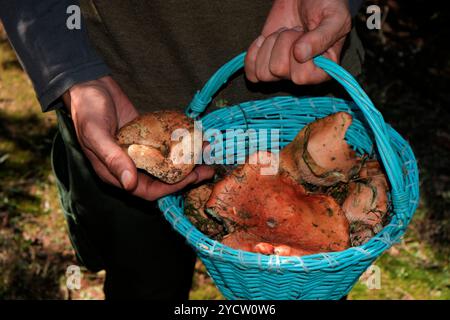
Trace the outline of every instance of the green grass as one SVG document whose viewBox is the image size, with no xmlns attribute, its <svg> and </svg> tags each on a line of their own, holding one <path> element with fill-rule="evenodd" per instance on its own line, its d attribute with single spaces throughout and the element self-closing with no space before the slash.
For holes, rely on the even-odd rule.
<svg viewBox="0 0 450 320">
<path fill-rule="evenodd" d="M 411 225 L 402 242 L 396 245 L 380 257 L 375 263 L 380 269 L 381 277 L 381 288 L 378 290 L 370 290 L 360 281 L 353 289 L 349 297 L 352 299 L 450 299 L 450 270 L 448 257 L 432 249 L 432 247 L 420 239 L 417 229 L 417 225 L 420 224 L 423 218 L 423 211 L 419 209 Z"/>
</svg>

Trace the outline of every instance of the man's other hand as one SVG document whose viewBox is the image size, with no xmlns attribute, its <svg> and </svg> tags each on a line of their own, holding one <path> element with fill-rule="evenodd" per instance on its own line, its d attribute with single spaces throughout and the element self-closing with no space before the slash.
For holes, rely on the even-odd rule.
<svg viewBox="0 0 450 320">
<path fill-rule="evenodd" d="M 261 34 L 249 47 L 245 62 L 245 70 L 247 78 L 252 82 L 267 81 L 276 81 L 282 79 L 289 79 L 298 84 L 318 84 L 330 78 L 326 73 L 314 65 L 312 58 L 321 54 L 338 63 L 340 59 L 340 55 L 346 36 L 351 31 L 351 18 L 348 0 L 275 0 Z"/>
</svg>

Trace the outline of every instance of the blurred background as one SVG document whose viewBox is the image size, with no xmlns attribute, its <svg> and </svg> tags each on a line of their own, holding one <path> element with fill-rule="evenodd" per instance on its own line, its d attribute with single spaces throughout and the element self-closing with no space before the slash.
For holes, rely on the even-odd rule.
<svg viewBox="0 0 450 320">
<path fill-rule="evenodd" d="M 361 279 L 350 293 L 349 299 L 450 299 L 450 128 L 450 59 L 445 43 L 450 39 L 449 12 L 439 8 L 436 2 L 426 1 L 366 1 L 355 23 L 366 50 L 366 57 L 363 74 L 359 80 L 387 121 L 409 141 L 417 157 L 420 170 L 421 203 L 404 239 L 375 262 L 381 272 L 381 289 L 369 289 Z M 82 268 L 83 277 L 80 290 L 68 290 L 66 284 L 66 268 L 77 263 L 67 235 L 65 222 L 60 207 L 49 158 L 52 140 L 55 133 L 55 115 L 51 113 L 42 114 L 29 81 L 16 58 L 0 24 L 0 299 L 102 299 L 103 273 L 91 273 Z M 207 275 L 203 266 L 198 261 L 191 295 L 191 299 L 218 299 L 222 298 Z M 379 4 L 382 14 L 382 30 L 369 30 L 366 26 L 366 7 L 371 4 Z"/>
</svg>

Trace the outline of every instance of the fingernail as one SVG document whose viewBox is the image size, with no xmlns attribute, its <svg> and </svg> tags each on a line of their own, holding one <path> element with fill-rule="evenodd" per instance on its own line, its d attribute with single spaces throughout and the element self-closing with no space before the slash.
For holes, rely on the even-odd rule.
<svg viewBox="0 0 450 320">
<path fill-rule="evenodd" d="M 282 32 L 288 29 L 287 27 L 282 27 L 276 31 L 279 33 Z"/>
<path fill-rule="evenodd" d="M 132 179 L 132 175 L 130 171 L 128 170 L 124 170 L 121 175 L 121 183 L 124 188 L 127 189 L 130 187 Z"/>
<path fill-rule="evenodd" d="M 302 62 L 304 62 L 310 59 L 311 58 L 312 50 L 311 46 L 307 43 L 303 43 L 301 42 L 296 45 L 297 50 L 299 51 L 302 58 Z"/>
<path fill-rule="evenodd" d="M 265 37 L 261 35 L 256 39 L 255 44 L 259 49 L 261 47 L 265 39 Z"/>
</svg>

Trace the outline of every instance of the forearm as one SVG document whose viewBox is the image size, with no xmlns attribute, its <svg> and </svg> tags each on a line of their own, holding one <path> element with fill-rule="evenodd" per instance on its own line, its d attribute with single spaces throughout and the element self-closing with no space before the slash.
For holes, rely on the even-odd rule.
<svg viewBox="0 0 450 320">
<path fill-rule="evenodd" d="M 22 65 L 32 81 L 39 101 L 44 112 L 62 104 L 60 96 L 72 86 L 77 83 L 95 79 L 110 73 L 109 69 L 90 44 L 82 20 L 80 29 L 69 30 L 66 23 L 68 17 L 67 8 L 71 5 L 76 5 L 80 1 L 66 0 L 0 0 L 0 18 L 8 35 L 9 39 L 17 54 Z"/>
</svg>

